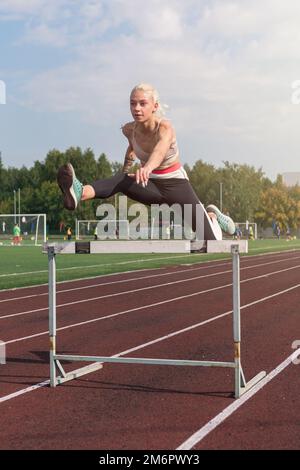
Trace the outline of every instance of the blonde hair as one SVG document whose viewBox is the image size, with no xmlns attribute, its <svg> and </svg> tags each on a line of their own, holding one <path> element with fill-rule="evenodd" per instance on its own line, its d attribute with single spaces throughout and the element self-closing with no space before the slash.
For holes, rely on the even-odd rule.
<svg viewBox="0 0 300 470">
<path fill-rule="evenodd" d="M 155 114 L 159 117 L 163 117 L 166 113 L 166 109 L 169 107 L 165 104 L 161 104 L 159 95 L 158 91 L 150 84 L 141 82 L 132 89 L 131 94 L 131 95 L 136 91 L 142 91 L 146 94 L 150 95 L 153 98 L 154 102 L 158 104 Z"/>
</svg>

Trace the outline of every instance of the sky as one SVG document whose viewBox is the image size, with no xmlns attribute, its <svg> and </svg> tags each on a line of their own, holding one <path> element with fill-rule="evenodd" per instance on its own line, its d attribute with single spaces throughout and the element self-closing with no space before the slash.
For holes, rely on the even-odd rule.
<svg viewBox="0 0 300 470">
<path fill-rule="evenodd" d="M 129 92 L 139 82 L 150 82 L 158 89 L 162 103 L 168 105 L 166 117 L 171 120 L 176 130 L 182 162 L 191 166 L 199 159 L 221 168 L 224 161 L 262 168 L 266 175 L 273 180 L 283 172 L 300 170 L 299 146 L 300 134 L 300 0 L 160 0 L 20 0 L 0 0 L 0 149 L 4 167 L 32 166 L 35 160 L 43 161 L 49 150 L 55 148 L 63 151 L 72 146 L 93 149 L 97 158 L 103 151 L 110 160 L 122 162 L 127 146 L 119 127 L 131 120 L 129 108 Z"/>
</svg>

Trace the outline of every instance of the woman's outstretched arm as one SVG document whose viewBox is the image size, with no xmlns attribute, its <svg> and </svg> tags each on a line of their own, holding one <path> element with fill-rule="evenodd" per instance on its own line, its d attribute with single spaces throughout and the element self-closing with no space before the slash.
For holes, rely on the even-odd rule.
<svg viewBox="0 0 300 470">
<path fill-rule="evenodd" d="M 141 183 L 146 185 L 148 181 L 150 175 L 153 170 L 160 166 L 164 159 L 169 149 L 174 137 L 174 132 L 172 127 L 169 122 L 161 123 L 159 130 L 159 137 L 158 141 L 153 150 L 148 160 L 143 167 L 138 170 L 136 174 L 136 179 L 137 183 L 141 182 Z"/>
<path fill-rule="evenodd" d="M 132 145 L 129 145 L 126 152 L 125 156 L 124 161 L 122 172 L 124 173 L 128 173 L 133 164 L 136 157 L 131 146 Z"/>
</svg>

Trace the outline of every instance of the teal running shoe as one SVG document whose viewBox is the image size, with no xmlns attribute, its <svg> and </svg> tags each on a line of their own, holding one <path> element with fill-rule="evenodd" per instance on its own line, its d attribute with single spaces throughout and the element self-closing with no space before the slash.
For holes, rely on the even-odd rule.
<svg viewBox="0 0 300 470">
<path fill-rule="evenodd" d="M 235 231 L 235 225 L 232 219 L 228 216 L 222 213 L 216 206 L 211 204 L 211 205 L 207 206 L 206 210 L 207 212 L 211 212 L 215 214 L 217 218 L 217 221 L 224 232 L 230 235 L 233 235 Z"/>
<path fill-rule="evenodd" d="M 57 181 L 60 188 L 64 196 L 63 203 L 64 201 L 64 207 L 69 210 L 75 210 L 81 198 L 83 190 L 83 185 L 76 177 L 74 169 L 72 165 L 69 163 L 64 165 L 59 169 L 57 177 Z"/>
</svg>

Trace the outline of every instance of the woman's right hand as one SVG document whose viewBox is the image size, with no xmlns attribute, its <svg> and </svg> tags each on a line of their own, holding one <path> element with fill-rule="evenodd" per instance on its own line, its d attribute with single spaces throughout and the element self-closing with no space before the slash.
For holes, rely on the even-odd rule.
<svg viewBox="0 0 300 470">
<path fill-rule="evenodd" d="M 128 177 L 129 176 L 136 179 L 136 183 L 138 184 L 142 184 L 143 187 L 147 186 L 150 175 L 152 171 L 147 165 L 144 166 L 139 168 L 136 172 L 137 173 L 128 173 Z"/>
</svg>

